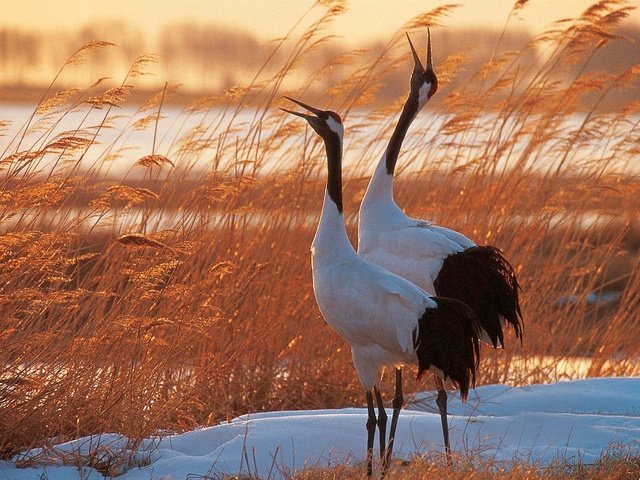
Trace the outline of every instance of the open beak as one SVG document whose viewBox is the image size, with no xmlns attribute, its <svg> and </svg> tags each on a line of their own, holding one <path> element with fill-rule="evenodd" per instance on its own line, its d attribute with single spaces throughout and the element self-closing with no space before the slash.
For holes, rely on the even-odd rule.
<svg viewBox="0 0 640 480">
<path fill-rule="evenodd" d="M 422 72 L 426 71 L 422 65 L 418 55 L 414 47 L 408 34 L 407 32 L 406 35 L 413 55 L 414 61 L 414 68 L 419 70 Z"/>
<path fill-rule="evenodd" d="M 433 71 L 432 61 L 431 44 L 430 30 L 431 29 L 427 28 L 428 33 L 427 52 L 427 66 L 426 70 L 429 71 Z"/>
<path fill-rule="evenodd" d="M 418 70 L 422 73 L 424 73 L 427 71 L 433 71 L 432 60 L 430 31 L 428 27 L 427 58 L 427 66 L 425 70 L 416 51 L 408 34 L 406 33 L 413 56 L 414 60 L 414 68 Z"/>
<path fill-rule="evenodd" d="M 284 96 L 284 98 L 288 98 L 287 99 L 312 112 L 317 116 L 321 115 L 324 112 L 321 110 L 306 104 L 302 102 L 287 96 Z M 292 113 L 296 113 L 294 112 L 289 112 Z"/>
<path fill-rule="evenodd" d="M 282 108 L 280 109 L 286 112 L 303 118 L 308 121 L 311 126 L 315 127 L 319 126 L 321 121 L 318 117 L 323 111 L 292 98 L 285 95 L 284 97 L 302 107 L 310 111 L 317 116 L 310 115 Z"/>
</svg>

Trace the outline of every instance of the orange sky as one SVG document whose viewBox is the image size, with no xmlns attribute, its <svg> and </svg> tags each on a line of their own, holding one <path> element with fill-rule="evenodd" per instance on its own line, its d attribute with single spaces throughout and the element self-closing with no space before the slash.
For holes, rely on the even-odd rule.
<svg viewBox="0 0 640 480">
<path fill-rule="evenodd" d="M 316 2 L 312 0 L 279 0 L 275 1 L 243 0 L 114 0 L 105 1 L 85 0 L 2 0 L 3 13 L 0 17 L 0 27 L 14 26 L 29 29 L 74 29 L 99 21 L 126 20 L 152 37 L 168 24 L 185 21 L 207 24 L 220 24 L 254 32 L 258 37 L 267 40 L 283 35 Z M 332 32 L 343 37 L 346 43 L 355 44 L 381 37 L 386 38 L 414 15 L 448 3 L 462 4 L 447 22 L 447 26 L 494 26 L 501 29 L 515 0 L 469 0 L 465 1 L 411 0 L 392 1 L 386 0 L 348 0 L 348 12 L 340 17 L 332 28 Z M 530 0 L 518 22 L 534 31 L 554 20 L 567 16 L 575 16 L 591 4 L 593 0 Z M 632 22 L 640 24 L 640 11 L 632 12 Z"/>
</svg>

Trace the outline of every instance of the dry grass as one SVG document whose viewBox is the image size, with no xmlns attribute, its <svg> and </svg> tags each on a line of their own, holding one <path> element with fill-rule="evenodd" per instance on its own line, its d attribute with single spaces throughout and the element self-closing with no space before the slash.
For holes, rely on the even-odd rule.
<svg viewBox="0 0 640 480">
<path fill-rule="evenodd" d="M 640 458 L 623 448 L 616 448 L 604 454 L 600 461 L 595 464 L 577 464 L 557 463 L 547 466 L 533 465 L 524 461 L 513 462 L 496 462 L 489 460 L 480 460 L 476 457 L 454 457 L 454 468 L 448 468 L 442 458 L 421 458 L 392 466 L 387 477 L 389 480 L 410 479 L 422 480 L 436 478 L 446 480 L 601 480 L 636 480 L 640 474 Z M 310 469 L 291 477 L 296 480 L 358 480 L 363 478 L 362 467 L 338 467 L 331 469 Z"/>
<path fill-rule="evenodd" d="M 323 189 L 323 152 L 316 136 L 277 110 L 283 92 L 317 104 L 304 90 L 282 92 L 281 86 L 299 59 L 327 39 L 321 30 L 341 9 L 330 3 L 324 16 L 296 41 L 273 45 L 291 52 L 276 76 L 262 74 L 269 57 L 248 84 L 229 90 L 224 98 L 203 99 L 170 119 L 162 103 L 175 87 L 169 86 L 125 119 L 121 107 L 152 57 L 139 57 L 121 84 L 107 89 L 99 79 L 94 86 L 55 93 L 56 78 L 28 121 L 8 143 L 0 159 L 0 458 L 27 448 L 98 432 L 120 432 L 135 440 L 159 431 L 182 431 L 252 411 L 338 407 L 363 402 L 346 345 L 324 325 L 315 305 L 310 280 L 309 249 Z M 484 349 L 479 381 L 521 384 L 559 380 L 572 375 L 540 360 L 542 354 L 567 358 L 588 354 L 593 361 L 582 376 L 637 375 L 640 332 L 640 287 L 638 215 L 639 181 L 628 170 L 640 160 L 639 102 L 615 113 L 601 113 L 597 106 L 608 93 L 638 80 L 638 66 L 623 72 L 588 72 L 592 52 L 614 39 L 614 28 L 628 8 L 612 0 L 596 4 L 580 18 L 559 23 L 536 36 L 522 52 L 493 57 L 471 83 L 440 87 L 447 116 L 439 116 L 428 106 L 408 138 L 402 155 L 397 187 L 397 200 L 409 213 L 455 227 L 479 242 L 499 245 L 516 268 L 523 287 L 525 326 L 524 347 L 511 340 L 504 352 Z M 376 110 L 371 105 L 378 79 L 398 67 L 409 71 L 410 61 L 402 30 L 373 64 L 359 65 L 321 103 L 347 117 L 345 206 L 354 238 L 355 214 L 373 164 L 382 152 L 398 105 Z M 596 308 L 582 301 L 590 291 L 621 290 L 621 300 Z M 95 42 L 74 53 L 58 75 L 84 59 L 107 42 Z M 441 20 L 443 8 L 409 22 L 418 33 Z M 544 52 L 546 60 L 538 72 L 517 61 L 530 52 Z M 440 78 L 455 80 L 458 60 L 438 59 Z M 547 478 L 545 471 L 512 477 L 520 466 L 497 478 Z M 420 464 L 415 479 L 435 473 L 429 464 Z M 556 305 L 556 298 L 574 294 L 578 302 Z M 439 471 L 442 478 L 462 478 L 464 473 Z M 141 134 L 148 149 L 135 153 Z M 605 478 L 577 476 L 569 470 L 563 478 Z M 425 388 L 413 382 L 406 391 Z M 130 165 L 124 173 L 113 165 Z"/>
</svg>

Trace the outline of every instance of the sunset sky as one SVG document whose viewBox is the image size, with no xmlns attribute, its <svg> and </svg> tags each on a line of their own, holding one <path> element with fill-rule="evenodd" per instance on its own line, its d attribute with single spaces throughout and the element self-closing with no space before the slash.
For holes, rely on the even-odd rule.
<svg viewBox="0 0 640 480">
<path fill-rule="evenodd" d="M 93 40 L 109 41 L 117 45 L 92 66 L 70 71 L 60 78 L 61 85 L 91 85 L 99 77 L 123 78 L 136 56 L 151 53 L 157 61 L 147 69 L 151 74 L 139 80 L 139 85 L 157 89 L 166 82 L 180 84 L 190 91 L 223 91 L 252 77 L 255 72 L 254 63 L 261 63 L 268 56 L 273 44 L 268 41 L 287 36 L 291 39 L 299 39 L 305 30 L 325 13 L 328 1 L 302 0 L 113 0 L 106 2 L 91 0 L 0 0 L 3 8 L 0 25 L 4 38 L 0 52 L 0 86 L 26 86 L 37 88 L 48 84 L 69 56 L 82 45 Z M 461 4 L 432 29 L 437 59 L 462 52 L 477 62 L 475 68 L 490 56 L 499 34 L 509 20 L 507 33 L 512 35 L 505 43 L 511 48 L 521 48 L 523 35 L 527 39 L 558 19 L 578 17 L 594 0 L 530 0 L 510 18 L 515 0 L 401 0 L 344 0 L 346 11 L 333 18 L 322 33 L 335 36 L 321 46 L 326 52 L 314 58 L 305 57 L 308 63 L 288 77 L 289 82 L 309 78 L 314 61 L 323 62 L 346 50 L 375 51 L 376 43 L 386 44 L 394 33 L 402 33 L 404 25 L 418 15 L 452 3 Z M 633 43 L 627 42 L 628 50 L 618 52 L 613 60 L 627 65 L 637 61 Z M 640 12 L 636 9 L 626 21 L 627 26 L 635 26 L 634 32 L 640 31 Z M 278 53 L 284 57 L 273 61 L 270 66 L 275 71 L 282 66 L 289 46 Z M 332 83 L 348 74 L 336 71 Z M 425 32 L 413 32 L 414 38 L 423 38 Z M 361 55 L 358 61 L 366 62 L 371 60 Z M 485 36 L 493 30 L 495 38 Z"/>
<path fill-rule="evenodd" d="M 23 29 L 41 29 L 74 30 L 93 23 L 122 20 L 130 23 L 153 38 L 164 26 L 185 21 L 202 24 L 217 24 L 250 31 L 260 39 L 268 40 L 285 34 L 316 2 L 311 0 L 289 0 L 267 1 L 243 0 L 133 0 L 112 0 L 108 2 L 100 2 L 93 0 L 64 0 L 57 2 L 46 0 L 2 0 L 3 14 L 0 18 L 0 27 L 17 27 Z M 493 26 L 501 29 L 515 0 L 499 0 L 446 2 L 434 0 L 405 0 L 391 2 L 387 0 L 348 0 L 347 5 L 348 11 L 337 20 L 332 28 L 332 32 L 343 37 L 346 43 L 355 44 L 387 36 L 395 31 L 414 15 L 448 3 L 462 4 L 449 18 L 446 26 Z M 530 0 L 522 13 L 518 22 L 534 31 L 554 20 L 567 16 L 576 16 L 591 4 L 592 0 Z M 640 11 L 632 12 L 631 21 L 640 25 Z"/>
</svg>

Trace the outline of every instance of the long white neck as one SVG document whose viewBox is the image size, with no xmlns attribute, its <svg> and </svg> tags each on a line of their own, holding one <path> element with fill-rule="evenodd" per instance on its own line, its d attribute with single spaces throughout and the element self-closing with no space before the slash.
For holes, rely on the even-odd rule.
<svg viewBox="0 0 640 480">
<path fill-rule="evenodd" d="M 361 223 L 367 216 L 372 214 L 377 216 L 376 211 L 380 209 L 399 208 L 395 203 L 393 191 L 393 174 L 387 172 L 387 152 L 385 152 L 379 161 L 369 183 L 360 207 L 359 220 Z"/>
<path fill-rule="evenodd" d="M 324 198 L 321 216 L 312 244 L 312 256 L 314 268 L 320 263 L 328 263 L 346 255 L 355 255 L 355 251 L 349 240 L 347 233 L 343 214 L 339 212 L 336 204 L 331 197 L 328 190 L 325 190 Z"/>
<path fill-rule="evenodd" d="M 363 198 L 359 213 L 359 236 L 362 231 L 374 228 L 384 222 L 404 221 L 407 217 L 395 202 L 393 194 L 393 175 L 401 146 L 410 125 L 420 108 L 416 98 L 410 95 L 405 104 L 399 119 L 385 151 L 378 163 Z"/>
<path fill-rule="evenodd" d="M 342 139 L 340 135 L 336 135 L 324 139 L 327 158 L 327 183 L 325 191 L 321 216 L 312 245 L 312 255 L 313 267 L 315 268 L 321 263 L 328 263 L 345 255 L 356 255 L 355 251 L 348 238 L 342 208 L 342 174 L 341 170 L 342 154 Z"/>
</svg>

